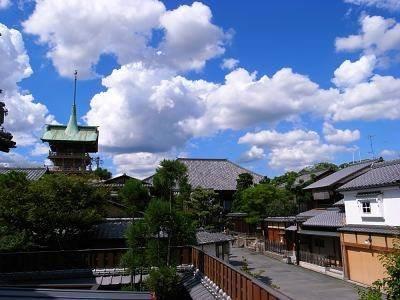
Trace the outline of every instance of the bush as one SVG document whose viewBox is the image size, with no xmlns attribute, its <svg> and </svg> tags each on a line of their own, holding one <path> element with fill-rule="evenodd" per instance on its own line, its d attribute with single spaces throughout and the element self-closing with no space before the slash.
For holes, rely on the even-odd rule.
<svg viewBox="0 0 400 300">
<path fill-rule="evenodd" d="M 176 271 L 176 268 L 172 267 L 166 267 L 164 266 L 150 271 L 148 279 L 146 280 L 146 284 L 149 290 L 155 293 L 158 300 L 179 299 L 182 291 L 180 283 L 180 279 Z"/>
</svg>

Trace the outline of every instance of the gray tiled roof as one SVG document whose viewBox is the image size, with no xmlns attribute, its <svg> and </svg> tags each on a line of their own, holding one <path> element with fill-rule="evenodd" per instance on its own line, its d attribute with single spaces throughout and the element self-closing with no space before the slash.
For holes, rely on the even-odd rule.
<svg viewBox="0 0 400 300">
<path fill-rule="evenodd" d="M 230 241 L 234 239 L 232 236 L 219 232 L 197 231 L 196 235 L 197 243 L 198 245 L 214 243 L 219 242 Z"/>
<path fill-rule="evenodd" d="M 264 177 L 240 166 L 226 159 L 206 159 L 184 158 L 177 158 L 180 162 L 186 165 L 188 173 L 188 178 L 189 182 L 193 188 L 200 187 L 208 189 L 212 189 L 218 191 L 232 191 L 236 190 L 237 179 L 240 174 L 244 173 L 248 173 L 252 175 L 254 179 L 254 183 L 261 181 Z M 152 177 L 143 180 L 148 184 L 152 184 Z"/>
<path fill-rule="evenodd" d="M 305 189 L 311 189 L 329 187 L 339 182 L 349 176 L 368 168 L 374 162 L 372 161 L 366 161 L 368 162 L 364 162 L 356 164 L 351 165 L 348 167 L 342 169 L 319 180 L 304 188 Z"/>
<path fill-rule="evenodd" d="M 25 173 L 28 180 L 36 180 L 40 179 L 47 171 L 47 168 L 43 167 L 38 167 L 20 168 L 0 167 L 0 174 L 6 174 L 12 171 Z"/>
<path fill-rule="evenodd" d="M 294 222 L 296 218 L 295 216 L 289 216 L 285 217 L 267 217 L 263 220 L 265 221 L 274 222 Z"/>
<path fill-rule="evenodd" d="M 306 226 L 325 227 L 340 227 L 344 226 L 345 222 L 345 213 L 337 210 L 326 210 L 325 212 L 317 215 L 309 219 L 302 224 L 302 226 Z"/>
<path fill-rule="evenodd" d="M 392 160 L 394 161 L 381 162 L 373 164 L 373 165 L 369 171 L 354 179 L 343 185 L 338 189 L 339 191 L 352 190 L 377 187 L 384 186 L 396 185 L 400 185 L 400 160 Z"/>
<path fill-rule="evenodd" d="M 400 227 L 372 225 L 356 225 L 348 224 L 343 227 L 342 227 L 337 230 L 344 232 L 350 232 L 371 233 L 382 234 L 393 235 L 399 235 L 400 233 Z"/>
<path fill-rule="evenodd" d="M 325 169 L 325 170 L 310 172 L 297 176 L 293 184 L 293 186 L 297 186 L 307 182 L 311 180 L 313 177 L 317 177 L 322 175 L 328 172 L 330 172 L 330 169 Z"/>
<path fill-rule="evenodd" d="M 296 217 L 301 219 L 302 218 L 308 218 L 313 217 L 320 214 L 325 212 L 327 210 L 323 209 L 312 209 L 298 214 Z"/>
</svg>

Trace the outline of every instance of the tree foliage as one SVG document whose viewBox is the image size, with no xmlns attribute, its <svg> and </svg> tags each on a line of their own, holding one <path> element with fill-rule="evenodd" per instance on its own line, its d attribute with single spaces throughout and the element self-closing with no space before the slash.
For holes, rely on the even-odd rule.
<svg viewBox="0 0 400 300">
<path fill-rule="evenodd" d="M 106 180 L 111 178 L 112 177 L 112 173 L 106 169 L 104 168 L 100 168 L 100 167 L 93 171 L 93 175 L 100 179 L 101 180 Z"/>
<path fill-rule="evenodd" d="M 157 299 L 161 300 L 182 299 L 184 291 L 180 288 L 180 278 L 177 272 L 175 267 L 170 267 L 164 266 L 162 267 L 153 269 L 150 271 L 148 279 L 146 280 L 146 284 L 150 290 L 154 292 Z"/>
<path fill-rule="evenodd" d="M 284 216 L 291 215 L 295 210 L 296 206 L 290 193 L 271 184 L 259 184 L 243 191 L 242 195 L 243 201 L 242 207 L 240 208 L 242 212 L 246 212 L 248 215 L 246 221 L 253 224 L 261 221 L 263 217 L 270 216 Z"/>
<path fill-rule="evenodd" d="M 16 249 L 25 249 L 32 246 L 57 248 L 62 249 L 72 247 L 77 238 L 94 224 L 102 218 L 105 196 L 104 192 L 87 184 L 84 179 L 77 177 L 68 177 L 64 175 L 46 175 L 37 181 L 31 182 L 27 180 L 24 174 L 12 172 L 0 176 L 0 228 L 2 245 L 3 249 L 11 249 L 5 244 L 9 242 Z"/>
<path fill-rule="evenodd" d="M 236 191 L 233 196 L 233 202 L 232 207 L 235 212 L 241 211 L 241 210 L 243 206 L 243 199 L 242 195 L 243 191 L 252 186 L 253 186 L 253 177 L 251 174 L 247 173 L 241 173 L 243 174 L 239 174 L 238 178 L 236 180 L 237 184 L 236 185 Z"/>
<path fill-rule="evenodd" d="M 195 188 L 190 196 L 190 199 L 187 205 L 189 211 L 194 217 L 197 222 L 197 225 L 204 228 L 211 229 L 218 228 L 221 224 L 221 220 L 220 220 L 223 208 L 220 204 L 218 196 L 213 190 L 200 188 Z"/>
<path fill-rule="evenodd" d="M 119 191 L 119 196 L 123 203 L 128 209 L 128 213 L 132 216 L 139 211 L 143 212 L 147 205 L 150 199 L 150 195 L 147 187 L 143 185 L 142 181 L 137 179 L 133 178 L 126 181 L 124 187 Z"/>
</svg>

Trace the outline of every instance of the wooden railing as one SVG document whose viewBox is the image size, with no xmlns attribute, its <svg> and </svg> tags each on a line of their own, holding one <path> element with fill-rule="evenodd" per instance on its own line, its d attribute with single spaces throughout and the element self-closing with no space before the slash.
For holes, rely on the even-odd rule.
<svg viewBox="0 0 400 300">
<path fill-rule="evenodd" d="M 229 295 L 232 299 L 237 300 L 289 300 L 289 297 L 245 273 L 237 269 L 220 259 L 205 253 L 201 250 L 195 247 L 192 247 L 192 252 L 191 256 L 193 265 L 200 270 L 203 275 L 208 277 Z"/>
</svg>

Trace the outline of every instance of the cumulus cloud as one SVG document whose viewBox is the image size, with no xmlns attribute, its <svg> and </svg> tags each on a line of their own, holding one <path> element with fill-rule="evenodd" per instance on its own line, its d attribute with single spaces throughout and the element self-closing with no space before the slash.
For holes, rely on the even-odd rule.
<svg viewBox="0 0 400 300">
<path fill-rule="evenodd" d="M 360 83 L 349 89 L 346 89 L 342 95 L 330 106 L 329 110 L 333 120 L 335 121 L 356 120 L 367 120 L 388 119 L 392 120 L 400 118 L 400 79 L 389 76 L 374 75 L 369 81 Z"/>
<path fill-rule="evenodd" d="M 253 145 L 248 151 L 244 152 L 240 158 L 239 159 L 240 162 L 250 162 L 262 159 L 265 157 L 264 149 L 257 146 Z"/>
<path fill-rule="evenodd" d="M 121 65 L 137 61 L 145 61 L 151 65 L 159 65 L 172 67 L 180 70 L 201 69 L 207 60 L 223 53 L 226 36 L 223 30 L 211 23 L 212 15 L 211 10 L 205 5 L 195 1 L 191 6 L 183 5 L 174 10 L 167 11 L 163 3 L 157 0 L 137 0 L 131 1 L 117 0 L 113 1 L 105 0 L 80 0 L 62 1 L 42 0 L 37 2 L 33 14 L 23 24 L 25 32 L 38 36 L 41 43 L 49 46 L 48 56 L 58 71 L 63 76 L 72 76 L 73 70 L 77 69 L 82 77 L 90 77 L 95 75 L 95 67 L 102 54 L 114 54 Z M 159 45 L 151 45 L 153 30 L 163 30 L 165 33 Z"/>
<path fill-rule="evenodd" d="M 164 60 L 175 68 L 181 70 L 189 70 L 191 69 L 198 70 L 204 67 L 206 61 L 225 52 L 224 43 L 230 36 L 225 34 L 222 29 L 211 23 L 212 13 L 209 7 L 199 2 L 194 2 L 191 6 L 185 5 L 180 5 L 177 9 L 165 12 L 160 19 L 161 26 L 165 31 L 165 37 L 159 48 Z"/>
<path fill-rule="evenodd" d="M 381 55 L 392 50 L 400 50 L 400 24 L 393 19 L 379 16 L 372 16 L 366 15 L 360 19 L 361 30 L 359 34 L 346 37 L 341 37 L 336 39 L 336 49 L 339 51 L 354 51 L 361 50 L 368 54 L 372 54 Z"/>
<path fill-rule="evenodd" d="M 347 3 L 363 6 L 375 7 L 392 11 L 399 11 L 400 9 L 400 2 L 397 0 L 343 0 Z"/>
<path fill-rule="evenodd" d="M 11 4 L 10 0 L 0 0 L 0 10 L 8 8 Z"/>
<path fill-rule="evenodd" d="M 334 72 L 334 77 L 332 81 L 336 86 L 342 88 L 351 87 L 359 83 L 364 81 L 369 78 L 372 74 L 376 64 L 376 57 L 373 55 L 368 55 L 366 56 L 362 56 L 358 61 L 352 62 L 349 60 L 344 61 Z"/>
<path fill-rule="evenodd" d="M 131 152 L 162 152 L 167 151 L 174 147 L 182 146 L 192 135 L 181 125 L 186 118 L 197 118 L 204 114 L 205 107 L 201 99 L 202 94 L 206 92 L 215 85 L 201 81 L 191 81 L 179 76 L 175 76 L 171 70 L 147 68 L 141 63 L 123 65 L 120 69 L 113 71 L 111 75 L 103 79 L 102 83 L 108 90 L 94 96 L 90 103 L 91 108 L 85 117 L 88 123 L 100 126 L 101 133 L 99 142 L 105 151 L 124 153 Z"/>
<path fill-rule="evenodd" d="M 232 58 L 225 58 L 222 63 L 221 66 L 222 69 L 231 70 L 235 69 L 239 64 L 239 60 Z"/>
<path fill-rule="evenodd" d="M 173 156 L 169 153 L 158 153 L 140 152 L 135 153 L 121 154 L 114 155 L 113 162 L 117 167 L 117 173 L 126 173 L 132 176 L 142 179 L 154 174 L 155 169 L 159 166 L 160 161 L 164 159 L 173 159 Z"/>
<path fill-rule="evenodd" d="M 318 134 L 314 131 L 294 130 L 283 133 L 280 133 L 274 130 L 264 130 L 256 133 L 247 133 L 239 139 L 239 143 L 255 144 L 255 145 L 267 147 L 268 151 L 267 157 L 268 159 L 268 164 L 271 168 L 290 170 L 298 170 L 318 162 L 325 161 L 331 161 L 336 153 L 350 151 L 350 148 L 340 145 L 326 144 L 322 142 Z"/>
<path fill-rule="evenodd" d="M 381 156 L 386 159 L 396 159 L 400 158 L 400 151 L 396 150 L 385 149 L 380 152 L 380 156 Z"/>
<path fill-rule="evenodd" d="M 335 144 L 347 144 L 356 141 L 360 139 L 360 131 L 356 129 L 357 130 L 344 129 L 346 130 L 337 129 L 331 124 L 325 122 L 323 126 L 323 132 L 325 140 L 330 143 Z"/>
<path fill-rule="evenodd" d="M 29 58 L 25 49 L 23 40 L 20 32 L 14 29 L 10 29 L 0 23 L 0 31 L 2 35 L 0 39 L 0 87 L 4 89 L 4 93 L 1 98 L 5 103 L 9 112 L 4 124 L 5 128 L 13 133 L 18 146 L 24 146 L 31 145 L 38 140 L 38 135 L 44 124 L 53 120 L 53 116 L 49 115 L 46 106 L 35 101 L 34 97 L 28 93 L 21 93 L 17 83 L 33 74 L 29 62 Z"/>
</svg>

